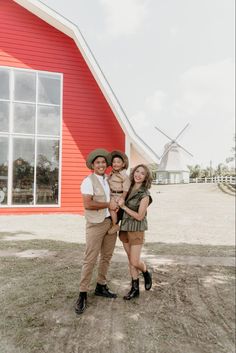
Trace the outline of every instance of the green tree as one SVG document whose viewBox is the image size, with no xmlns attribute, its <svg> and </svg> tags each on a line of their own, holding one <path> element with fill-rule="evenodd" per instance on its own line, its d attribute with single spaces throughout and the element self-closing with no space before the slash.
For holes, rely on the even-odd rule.
<svg viewBox="0 0 236 353">
<path fill-rule="evenodd" d="M 188 167 L 190 171 L 190 178 L 197 178 L 202 177 L 202 171 L 201 166 L 197 164 L 198 165 L 192 166 L 189 165 Z"/>
<path fill-rule="evenodd" d="M 236 157 L 236 149 L 235 145 L 236 141 L 236 134 L 234 137 L 234 145 L 231 149 L 231 151 L 232 155 L 230 157 L 226 158 L 226 163 L 229 163 L 235 161 Z"/>
</svg>

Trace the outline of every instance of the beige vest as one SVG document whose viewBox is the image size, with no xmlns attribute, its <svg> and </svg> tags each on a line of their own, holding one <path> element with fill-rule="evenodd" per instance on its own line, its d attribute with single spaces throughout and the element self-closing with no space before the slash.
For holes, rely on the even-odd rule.
<svg viewBox="0 0 236 353">
<path fill-rule="evenodd" d="M 88 177 L 90 177 L 93 187 L 93 192 L 94 192 L 93 196 L 93 200 L 99 202 L 106 202 L 106 195 L 104 190 L 100 182 L 97 177 L 93 174 L 92 174 Z M 85 217 L 88 222 L 93 223 L 100 223 L 104 221 L 106 214 L 106 209 L 92 210 L 85 209 Z"/>
</svg>

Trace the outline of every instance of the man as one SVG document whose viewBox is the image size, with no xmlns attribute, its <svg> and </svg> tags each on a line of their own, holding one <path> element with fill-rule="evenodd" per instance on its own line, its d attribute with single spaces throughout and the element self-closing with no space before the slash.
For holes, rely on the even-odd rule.
<svg viewBox="0 0 236 353">
<path fill-rule="evenodd" d="M 86 247 L 83 264 L 79 289 L 80 293 L 75 305 L 75 312 L 78 314 L 82 314 L 86 308 L 87 304 L 87 294 L 93 271 L 99 254 L 100 254 L 100 258 L 98 266 L 98 274 L 97 283 L 95 291 L 95 295 L 111 298 L 115 298 L 118 296 L 109 290 L 106 277 L 110 261 L 114 250 L 117 234 L 108 235 L 108 231 L 111 225 L 111 219 L 109 210 L 116 210 L 117 208 L 115 201 L 110 201 L 110 191 L 105 172 L 109 163 L 108 158 L 109 152 L 103 149 L 96 149 L 89 154 L 86 161 L 86 164 L 89 169 L 93 170 L 94 173 L 85 178 L 81 185 L 81 192 L 83 196 L 83 201 L 85 210 L 86 226 Z"/>
</svg>

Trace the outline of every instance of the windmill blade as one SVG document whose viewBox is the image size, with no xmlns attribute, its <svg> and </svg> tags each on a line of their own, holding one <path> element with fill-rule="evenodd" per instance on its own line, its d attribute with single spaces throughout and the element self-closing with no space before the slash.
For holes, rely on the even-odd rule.
<svg viewBox="0 0 236 353">
<path fill-rule="evenodd" d="M 176 142 L 175 142 L 177 146 L 184 150 L 184 151 L 192 157 L 194 156 L 182 146 L 178 143 Z"/>
<path fill-rule="evenodd" d="M 155 130 L 156 129 L 171 141 L 171 144 L 169 146 L 164 152 L 160 158 L 161 159 L 168 153 L 174 143 L 188 154 L 192 157 L 193 157 L 193 155 L 177 142 L 177 140 L 189 126 L 190 124 L 188 123 L 180 132 L 176 137 L 174 140 L 170 138 L 167 134 L 162 131 L 162 130 L 155 126 Z"/>
<path fill-rule="evenodd" d="M 166 150 L 164 152 L 161 157 L 161 161 L 162 159 L 170 150 L 174 142 L 173 142 L 171 143 L 170 144 Z"/>
<path fill-rule="evenodd" d="M 161 130 L 155 126 L 155 130 L 156 129 L 160 132 L 171 141 L 172 141 L 174 140 L 167 135 Z"/>
<path fill-rule="evenodd" d="M 172 142 L 164 152 L 161 157 L 161 161 L 162 159 L 170 150 L 173 144 L 175 144 L 180 148 L 183 150 L 192 157 L 193 157 L 193 154 L 188 151 L 182 146 L 178 143 L 176 142 Z"/>
<path fill-rule="evenodd" d="M 186 129 L 188 128 L 190 124 L 188 123 L 180 132 L 175 139 L 176 142 L 177 140 Z"/>
</svg>

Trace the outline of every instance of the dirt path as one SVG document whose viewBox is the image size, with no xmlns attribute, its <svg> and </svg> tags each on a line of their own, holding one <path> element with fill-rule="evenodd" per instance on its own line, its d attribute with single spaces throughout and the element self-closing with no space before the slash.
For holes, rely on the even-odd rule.
<svg viewBox="0 0 236 353">
<path fill-rule="evenodd" d="M 131 302 L 124 302 L 122 298 L 129 288 L 130 282 L 125 254 L 119 248 L 114 257 L 109 272 L 109 286 L 118 293 L 118 298 L 114 300 L 94 296 L 95 276 L 88 297 L 89 305 L 85 313 L 80 317 L 76 316 L 73 308 L 78 292 L 78 286 L 84 246 L 62 242 L 48 241 L 2 241 L 0 245 L 5 254 L 21 253 L 35 255 L 35 257 L 3 256 L 0 260 L 0 276 L 1 280 L 0 301 L 0 353 L 9 353 L 122 353 L 234 353 L 235 316 L 234 311 L 235 269 L 231 265 L 234 260 L 234 248 L 227 246 L 206 246 L 181 244 L 177 245 L 152 243 L 145 247 L 144 256 L 153 270 L 153 287 L 150 292 L 145 291 L 142 276 L 140 276 L 140 297 Z M 48 249 L 47 254 L 41 249 Z"/>
</svg>

